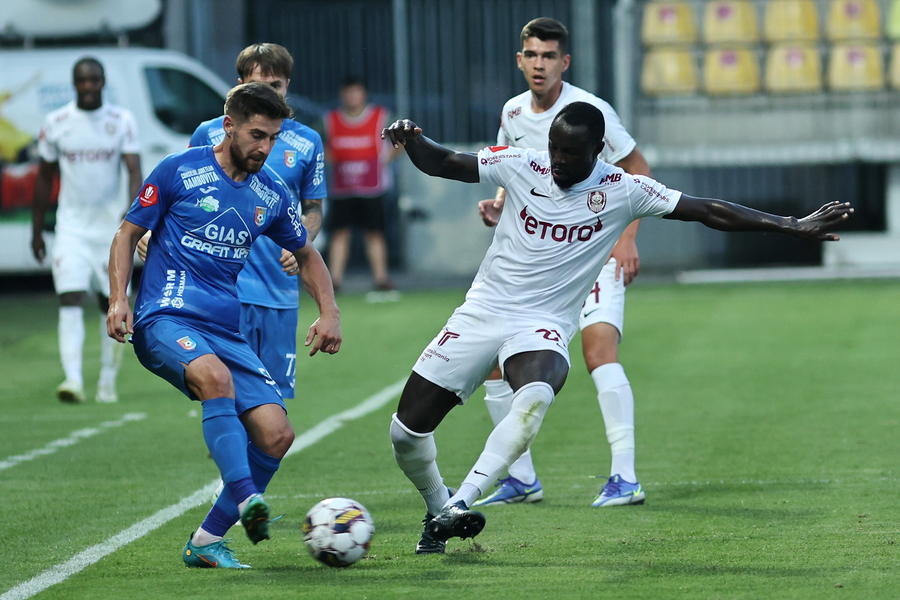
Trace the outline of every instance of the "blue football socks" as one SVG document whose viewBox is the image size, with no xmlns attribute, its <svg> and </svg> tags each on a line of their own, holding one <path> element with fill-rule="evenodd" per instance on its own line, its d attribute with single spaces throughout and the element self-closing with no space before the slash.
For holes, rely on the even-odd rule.
<svg viewBox="0 0 900 600">
<path fill-rule="evenodd" d="M 202 427 L 204 437 L 210 453 L 220 472 L 226 487 L 239 503 L 258 491 L 252 477 L 247 452 L 248 439 L 246 431 L 237 414 L 234 399 L 223 397 L 206 400 L 201 403 L 203 412 Z"/>
</svg>

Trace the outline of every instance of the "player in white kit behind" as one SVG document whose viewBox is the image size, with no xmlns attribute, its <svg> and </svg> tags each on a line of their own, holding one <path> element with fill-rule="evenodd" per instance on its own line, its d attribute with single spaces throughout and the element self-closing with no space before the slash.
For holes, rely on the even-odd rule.
<svg viewBox="0 0 900 600">
<path fill-rule="evenodd" d="M 76 100 L 47 115 L 41 130 L 38 147 L 41 160 L 33 198 L 33 222 L 32 252 L 40 263 L 47 254 L 42 234 L 54 178 L 58 170 L 61 178 L 52 255 L 52 271 L 55 290 L 60 299 L 59 320 L 59 349 L 66 380 L 57 387 L 57 397 L 64 402 L 83 402 L 85 398 L 82 369 L 82 357 L 85 334 L 82 305 L 88 292 L 96 292 L 100 307 L 101 367 L 96 398 L 98 402 L 117 402 L 115 382 L 122 348 L 106 335 L 106 316 L 109 293 L 108 262 L 110 245 L 131 199 L 138 195 L 142 181 L 136 120 L 129 110 L 103 103 L 102 95 L 105 79 L 103 67 L 95 58 L 83 58 L 74 65 L 73 72 Z M 128 202 L 119 195 L 121 163 L 126 165 L 129 179 Z"/>
<path fill-rule="evenodd" d="M 598 507 L 644 503 L 645 494 L 635 474 L 634 400 L 630 383 L 618 358 L 618 347 L 624 331 L 625 289 L 639 271 L 639 258 L 635 238 L 640 221 L 634 221 L 623 233 L 584 302 L 579 320 L 584 360 L 596 387 L 612 457 L 609 477 L 591 506 Z M 651 176 L 650 169 L 635 141 L 622 125 L 616 112 L 607 102 L 562 80 L 562 75 L 569 67 L 568 31 L 560 21 L 544 17 L 531 21 L 523 27 L 517 61 L 530 89 L 510 99 L 503 107 L 497 144 L 542 150 L 546 148 L 548 130 L 554 118 L 566 104 L 576 101 L 588 102 L 602 111 L 605 121 L 604 147 L 599 157 L 633 175 Z M 508 476 L 499 480 L 495 491 L 477 502 L 475 506 L 541 501 L 544 493 L 528 449 L 510 468 Z M 487 408 L 495 425 L 509 413 L 513 391 L 497 369 L 485 383 Z M 495 226 L 507 191 L 500 187 L 494 200 L 481 201 L 479 208 L 486 225 Z"/>
<path fill-rule="evenodd" d="M 422 130 L 409 120 L 397 121 L 382 134 L 396 145 L 403 144 L 414 165 L 426 174 L 471 183 L 484 181 L 507 189 L 506 205 L 492 242 L 463 303 L 421 355 L 405 387 L 389 430 L 397 464 L 423 497 L 427 508 L 422 536 L 416 547 L 417 554 L 444 553 L 448 538 L 476 536 L 486 524 L 484 514 L 468 508 L 530 446 L 551 403 L 564 384 L 569 369 L 568 344 L 577 329 L 579 309 L 618 238 L 633 220 L 648 216 L 699 222 L 718 230 L 780 232 L 812 240 L 838 240 L 838 236 L 827 232 L 853 212 L 848 204 L 830 203 L 804 219 L 775 216 L 723 201 L 690 197 L 643 176 L 633 176 L 597 158 L 603 148 L 604 121 L 601 111 L 586 102 L 574 102 L 563 108 L 550 126 L 548 152 L 502 147 L 485 148 L 478 155 L 454 152 L 421 135 Z M 498 364 L 514 392 L 509 413 L 493 429 L 480 456 L 452 498 L 436 464 L 437 450 L 432 433 L 452 408 L 464 402 Z"/>
</svg>

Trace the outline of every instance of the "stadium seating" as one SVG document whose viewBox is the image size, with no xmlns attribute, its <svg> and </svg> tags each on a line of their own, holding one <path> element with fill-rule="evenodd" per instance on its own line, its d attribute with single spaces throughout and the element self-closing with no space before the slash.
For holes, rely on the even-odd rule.
<svg viewBox="0 0 900 600">
<path fill-rule="evenodd" d="M 826 29 L 828 39 L 832 41 L 842 41 L 872 39 L 880 39 L 880 12 L 876 0 L 831 0 Z"/>
<path fill-rule="evenodd" d="M 765 5 L 764 28 L 764 37 L 769 42 L 814 41 L 819 38 L 819 22 L 817 10 L 814 0 L 768 0 Z"/>
<path fill-rule="evenodd" d="M 654 96 L 677 95 L 691 94 L 697 91 L 698 83 L 697 69 L 692 54 L 687 50 L 671 47 L 648 50 L 645 54 L 644 58 L 641 82 L 642 89 L 645 94 Z"/>
<path fill-rule="evenodd" d="M 705 55 L 704 66 L 704 88 L 709 95 L 735 95 L 752 94 L 759 91 L 760 78 L 758 60 L 755 52 L 746 48 L 733 47 L 708 50 Z"/>
<path fill-rule="evenodd" d="M 870 91 L 882 89 L 884 84 L 883 60 L 878 46 L 873 43 L 855 43 L 843 42 L 834 44 L 831 50 L 828 71 L 828 85 L 832 90 L 841 91 Z"/>
<path fill-rule="evenodd" d="M 822 87 L 821 74 L 822 69 L 820 56 L 816 48 L 810 44 L 779 44 L 773 46 L 767 54 L 765 66 L 765 87 L 767 91 L 774 93 L 808 93 L 821 91 Z"/>
<path fill-rule="evenodd" d="M 706 44 L 756 43 L 759 39 L 756 11 L 755 5 L 749 0 L 714 0 L 707 3 L 705 7 L 703 25 L 703 37 Z"/>
<path fill-rule="evenodd" d="M 695 17 L 691 5 L 685 2 L 651 1 L 645 5 L 642 22 L 642 40 L 645 45 L 652 46 L 667 44 L 689 44 L 695 42 L 697 37 Z"/>
</svg>

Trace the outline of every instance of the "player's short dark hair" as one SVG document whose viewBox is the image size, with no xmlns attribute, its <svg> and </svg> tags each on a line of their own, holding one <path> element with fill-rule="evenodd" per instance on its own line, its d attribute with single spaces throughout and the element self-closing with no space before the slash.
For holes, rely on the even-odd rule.
<svg viewBox="0 0 900 600">
<path fill-rule="evenodd" d="M 238 85 L 230 90 L 227 95 L 224 110 L 225 114 L 231 117 L 240 123 L 245 122 L 255 115 L 262 115 L 272 119 L 283 119 L 290 118 L 293 114 L 292 110 L 286 103 L 283 97 L 270 86 L 260 82 L 252 82 Z"/>
<path fill-rule="evenodd" d="M 605 132 L 605 120 L 603 114 L 598 108 L 591 104 L 584 102 L 574 102 L 565 106 L 557 115 L 554 119 L 551 127 L 555 126 L 558 122 L 563 122 L 570 126 L 584 126 L 588 128 L 590 137 L 598 143 L 602 142 Z"/>
<path fill-rule="evenodd" d="M 98 59 L 89 56 L 85 56 L 80 59 L 74 64 L 72 72 L 74 77 L 77 70 L 81 67 L 87 65 L 96 66 L 100 71 L 102 76 L 105 78 L 105 71 L 103 66 Z"/>
<path fill-rule="evenodd" d="M 363 79 L 357 76 L 353 75 L 348 76 L 344 77 L 341 83 L 340 90 L 344 90 L 351 87 L 359 86 L 366 90 L 366 85 Z"/>
<path fill-rule="evenodd" d="M 270 43 L 252 44 L 240 52 L 237 58 L 235 67 L 240 78 L 244 80 L 251 75 L 258 65 L 262 75 L 267 76 L 272 75 L 286 79 L 290 79 L 293 66 L 293 59 L 290 53 L 281 45 Z"/>
<path fill-rule="evenodd" d="M 568 38 L 568 30 L 562 23 L 554 19 L 546 17 L 540 17 L 531 21 L 524 26 L 521 33 L 521 42 L 520 47 L 523 47 L 525 42 L 528 38 L 535 37 L 542 41 L 557 41 L 561 54 L 563 55 L 567 54 Z"/>
</svg>

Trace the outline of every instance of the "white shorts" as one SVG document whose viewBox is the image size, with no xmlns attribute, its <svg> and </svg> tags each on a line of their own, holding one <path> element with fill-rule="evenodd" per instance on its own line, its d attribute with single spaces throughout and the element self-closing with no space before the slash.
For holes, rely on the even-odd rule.
<svg viewBox="0 0 900 600">
<path fill-rule="evenodd" d="M 423 352 L 412 370 L 429 381 L 456 394 L 460 399 L 461 404 L 480 386 L 498 363 L 502 366 L 509 357 L 524 352 L 543 350 L 552 350 L 562 355 L 570 366 L 566 328 L 550 315 L 530 314 L 502 315 L 465 304 L 455 310 L 445 326 Z"/>
<path fill-rule="evenodd" d="M 55 290 L 57 295 L 69 292 L 86 291 L 98 293 L 108 298 L 110 292 L 108 270 L 108 263 L 111 240 L 103 241 L 66 235 L 57 235 L 54 240 L 51 252 L 52 260 L 52 272 Z"/>
<path fill-rule="evenodd" d="M 579 314 L 579 329 L 582 330 L 591 325 L 598 323 L 607 323 L 613 325 L 619 332 L 620 342 L 623 334 L 625 294 L 624 274 L 616 282 L 616 260 L 611 258 L 603 267 Z"/>
</svg>

